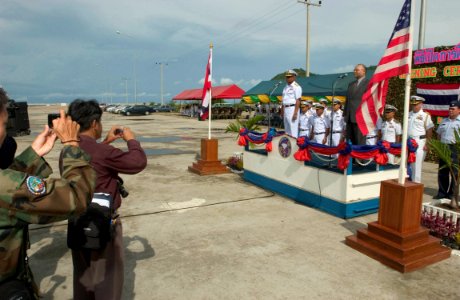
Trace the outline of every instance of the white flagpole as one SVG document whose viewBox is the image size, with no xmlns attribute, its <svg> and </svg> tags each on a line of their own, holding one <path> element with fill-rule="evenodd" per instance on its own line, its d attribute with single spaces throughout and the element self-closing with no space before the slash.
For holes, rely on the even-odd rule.
<svg viewBox="0 0 460 300">
<path fill-rule="evenodd" d="M 208 139 L 211 139 L 211 128 L 212 110 L 212 68 L 213 63 L 212 54 L 213 45 L 214 44 L 210 43 L 210 74 L 209 79 L 211 82 L 211 87 L 209 91 L 209 104 L 208 111 L 209 109 L 208 118 L 209 116 L 208 123 Z"/>
<path fill-rule="evenodd" d="M 405 183 L 405 179 L 407 175 L 407 149 L 408 127 L 409 101 L 410 97 L 411 81 L 412 58 L 413 42 L 413 23 L 415 11 L 415 1 L 411 1 L 410 23 L 410 27 L 409 31 L 410 37 L 409 46 L 408 48 L 410 57 L 408 62 L 409 68 L 409 74 L 407 74 L 405 81 L 404 107 L 403 120 L 403 130 L 402 139 L 401 160 L 400 164 L 399 173 L 398 183 L 402 185 Z"/>
</svg>

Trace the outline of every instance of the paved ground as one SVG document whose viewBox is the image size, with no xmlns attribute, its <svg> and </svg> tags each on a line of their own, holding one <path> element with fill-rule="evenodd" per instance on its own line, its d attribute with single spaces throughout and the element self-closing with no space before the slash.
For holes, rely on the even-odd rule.
<svg viewBox="0 0 460 300">
<path fill-rule="evenodd" d="M 200 150 L 200 139 L 207 137 L 207 122 L 201 122 L 172 114 L 154 114 L 150 116 L 132 117 L 105 114 L 102 121 L 107 129 L 114 124 L 129 126 L 140 136 L 143 145 L 150 155 L 147 169 L 139 175 L 123 176 L 130 195 L 123 203 L 122 209 L 126 255 L 124 299 L 459 299 L 460 293 L 456 281 L 460 264 L 460 257 L 454 255 L 450 259 L 408 274 L 401 274 L 344 245 L 344 238 L 377 218 L 376 214 L 345 220 L 323 213 L 247 183 L 235 174 L 202 177 L 187 172 L 187 167 L 193 163 Z M 32 247 L 30 253 L 32 269 L 46 299 L 71 299 L 72 266 L 70 253 L 66 247 L 66 224 L 62 223 L 49 227 L 34 227 L 31 231 Z M 57 111 L 58 106 L 44 107 L 29 107 L 32 135 L 17 138 L 20 151 L 27 147 L 46 120 L 47 113 Z M 242 149 L 235 143 L 235 135 L 223 133 L 228 121 L 219 120 L 213 123 L 213 136 L 219 139 L 219 157 L 225 158 Z M 436 165 L 427 163 L 424 167 L 423 179 L 426 186 L 424 200 L 428 201 L 436 191 Z M 56 171 L 59 144 L 47 158 Z"/>
</svg>

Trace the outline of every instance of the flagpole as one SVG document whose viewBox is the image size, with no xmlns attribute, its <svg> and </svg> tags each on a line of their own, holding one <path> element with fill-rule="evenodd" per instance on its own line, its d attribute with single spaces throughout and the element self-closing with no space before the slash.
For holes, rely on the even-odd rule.
<svg viewBox="0 0 460 300">
<path fill-rule="evenodd" d="M 209 109 L 208 116 L 209 116 L 208 123 L 208 137 L 209 141 L 211 138 L 211 128 L 212 110 L 212 86 L 209 91 L 209 106 L 208 111 Z M 210 79 L 212 85 L 212 53 L 213 45 L 211 41 L 210 46 L 210 56 L 211 60 L 210 69 Z"/>
<path fill-rule="evenodd" d="M 398 182 L 399 184 L 404 185 L 407 174 L 407 150 L 408 128 L 409 100 L 410 98 L 411 80 L 412 58 L 413 42 L 413 23 L 415 11 L 415 5 L 413 0 L 411 1 L 410 26 L 409 32 L 410 36 L 410 39 L 408 48 L 409 52 L 409 60 L 408 64 L 409 68 L 409 72 L 406 77 L 405 80 L 404 109 L 403 118 L 403 127 L 401 157 Z"/>
</svg>

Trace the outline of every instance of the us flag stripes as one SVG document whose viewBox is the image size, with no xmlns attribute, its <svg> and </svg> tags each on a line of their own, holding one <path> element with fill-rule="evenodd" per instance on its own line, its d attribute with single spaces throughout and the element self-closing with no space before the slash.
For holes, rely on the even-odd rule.
<svg viewBox="0 0 460 300">
<path fill-rule="evenodd" d="M 373 130 L 376 126 L 378 118 L 382 113 L 385 105 L 389 78 L 403 74 L 408 74 L 410 71 L 410 61 L 412 58 L 411 52 L 412 38 L 410 35 L 410 12 L 411 0 L 406 0 L 403 6 L 384 54 L 379 63 L 369 83 L 366 91 L 363 96 L 362 101 L 356 116 L 358 125 L 361 131 L 364 135 Z"/>
</svg>

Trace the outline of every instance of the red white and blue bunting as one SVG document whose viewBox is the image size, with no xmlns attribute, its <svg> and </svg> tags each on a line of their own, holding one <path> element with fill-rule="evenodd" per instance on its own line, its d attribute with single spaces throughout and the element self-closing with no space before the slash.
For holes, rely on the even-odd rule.
<svg viewBox="0 0 460 300">
<path fill-rule="evenodd" d="M 338 154 L 337 167 L 342 170 L 347 169 L 350 162 L 350 158 L 354 158 L 362 160 L 369 160 L 373 159 L 378 165 L 386 165 L 388 162 L 388 153 L 398 156 L 401 154 L 401 144 L 393 143 L 389 143 L 385 141 L 380 141 L 375 145 L 353 145 L 343 142 L 336 146 L 330 146 L 312 142 L 308 138 L 304 136 L 297 139 L 297 144 L 299 148 L 293 157 L 299 161 L 310 161 L 312 151 L 317 154 L 329 156 Z M 261 133 L 249 130 L 245 128 L 241 128 L 239 133 L 238 144 L 241 146 L 247 146 L 249 142 L 256 144 L 266 144 L 265 148 L 267 152 L 272 152 L 272 138 L 284 134 L 284 131 L 277 131 L 272 127 L 267 133 Z M 407 140 L 408 152 L 407 164 L 415 162 L 416 157 L 415 153 L 418 147 L 417 143 L 414 139 L 410 138 Z"/>
<path fill-rule="evenodd" d="M 244 127 L 240 129 L 238 141 L 238 145 L 243 146 L 247 146 L 249 142 L 260 145 L 261 144 L 266 144 L 265 148 L 267 152 L 272 152 L 272 141 L 273 137 L 279 136 L 284 134 L 284 131 L 278 131 L 274 128 L 270 128 L 269 132 L 263 133 L 259 133 L 254 131 L 250 131 Z"/>
<path fill-rule="evenodd" d="M 388 162 L 388 158 L 387 153 L 400 156 L 401 152 L 401 144 L 391 143 L 384 141 L 380 141 L 375 145 L 351 145 L 345 142 L 340 143 L 338 146 L 329 146 L 312 142 L 306 137 L 298 137 L 297 142 L 299 149 L 294 155 L 294 159 L 301 161 L 311 161 L 311 155 L 310 151 L 323 155 L 333 155 L 338 154 L 338 158 L 337 167 L 342 170 L 346 169 L 348 166 L 351 158 L 355 158 L 363 160 L 373 159 L 378 165 L 386 165 Z M 408 141 L 408 158 L 407 162 L 411 163 L 415 162 L 415 151 L 417 150 L 418 146 L 415 140 L 410 138 Z"/>
</svg>

